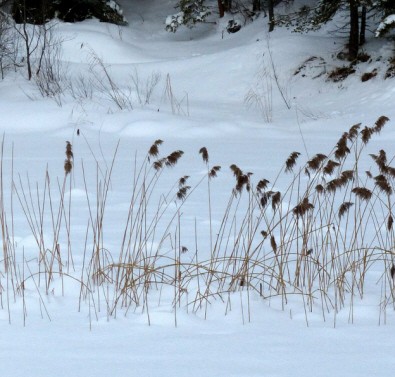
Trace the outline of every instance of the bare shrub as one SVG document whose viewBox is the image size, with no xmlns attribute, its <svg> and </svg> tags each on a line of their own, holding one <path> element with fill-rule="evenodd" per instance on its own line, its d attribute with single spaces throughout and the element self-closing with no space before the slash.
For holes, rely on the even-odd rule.
<svg viewBox="0 0 395 377">
<path fill-rule="evenodd" d="M 269 123 L 273 120 L 273 92 L 272 79 L 268 68 L 263 61 L 260 68 L 256 74 L 254 80 L 254 87 L 249 90 L 245 96 L 244 101 L 248 108 L 253 107 L 257 108 L 260 112 L 264 120 Z"/>
<path fill-rule="evenodd" d="M 40 48 L 41 50 L 40 56 L 36 64 L 37 69 L 33 77 L 34 83 L 42 96 L 52 98 L 60 107 L 62 103 L 62 97 L 68 86 L 67 71 L 67 67 L 63 67 L 62 52 L 62 44 L 64 39 L 56 35 L 53 27 L 49 27 L 42 37 Z"/>
<path fill-rule="evenodd" d="M 172 114 L 178 115 L 182 114 L 183 115 L 189 116 L 189 102 L 188 93 L 185 92 L 184 98 L 183 96 L 181 100 L 177 99 L 173 91 L 171 83 L 171 79 L 169 74 L 167 74 L 166 83 L 162 97 L 161 103 L 164 102 L 169 101 L 170 103 Z"/>
<path fill-rule="evenodd" d="M 15 31 L 13 24 L 13 20 L 7 14 L 0 10 L 0 70 L 1 78 L 4 79 L 5 72 L 16 67 L 17 63 L 19 48 L 19 40 L 18 35 Z"/>
<path fill-rule="evenodd" d="M 128 110 L 132 110 L 133 106 L 130 89 L 128 90 L 121 89 L 115 82 L 110 72 L 110 67 L 104 63 L 103 59 L 98 56 L 96 52 L 90 49 L 89 51 L 90 57 L 90 64 L 89 71 L 91 74 L 92 80 L 91 80 L 93 87 L 103 95 L 103 96 L 111 101 L 121 110 L 127 109 Z"/>
<path fill-rule="evenodd" d="M 134 68 L 133 72 L 130 76 L 131 80 L 132 80 L 139 104 L 144 105 L 149 104 L 152 95 L 155 89 L 161 78 L 161 74 L 158 72 L 153 72 L 148 76 L 144 78 L 141 78 L 140 74 L 137 68 Z"/>
</svg>

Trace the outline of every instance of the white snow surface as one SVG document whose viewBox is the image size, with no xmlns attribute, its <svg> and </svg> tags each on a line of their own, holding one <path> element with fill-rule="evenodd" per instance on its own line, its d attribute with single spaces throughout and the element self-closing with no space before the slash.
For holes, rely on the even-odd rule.
<svg viewBox="0 0 395 377">
<path fill-rule="evenodd" d="M 178 149 L 184 152 L 180 162 L 159 182 L 164 195 L 183 174 L 191 176 L 189 184 L 194 187 L 208 170 L 198 150 L 207 147 L 211 166 L 221 165 L 217 178 L 211 180 L 212 224 L 215 238 L 235 180 L 228 167 L 235 164 L 258 179 L 266 178 L 273 183 L 291 151 L 300 151 L 304 161 L 318 153 L 329 153 L 343 133 L 358 122 L 370 127 L 383 114 L 391 120 L 368 146 L 368 154 L 386 150 L 390 161 L 394 153 L 395 79 L 384 80 L 385 60 L 391 56 L 394 42 L 369 38 L 365 51 L 380 56 L 382 60 L 357 64 L 355 74 L 338 83 L 327 81 L 324 73 L 347 63 L 335 59 L 345 40 L 325 29 L 303 36 L 280 28 L 267 36 L 267 19 L 263 15 L 234 34 L 228 34 L 225 29 L 229 18 L 201 25 L 192 30 L 182 27 L 174 34 L 165 32 L 165 17 L 174 11 L 175 2 L 166 0 L 118 1 L 129 26 L 122 28 L 92 20 L 74 24 L 60 23 L 56 31 L 64 37 L 62 58 L 68 72 L 87 76 L 93 52 L 103 61 L 116 83 L 127 91 L 137 72 L 142 82 L 157 72 L 161 78 L 148 104 L 140 103 L 133 89 L 133 109 L 121 109 L 95 88 L 92 99 L 74 99 L 69 95 L 62 97 L 61 107 L 52 99 L 42 97 L 32 83 L 26 82 L 24 70 L 9 72 L 0 84 L 1 131 L 4 135 L 2 178 L 6 210 L 10 213 L 10 198 L 13 191 L 13 237 L 18 257 L 19 275 L 28 276 L 27 265 L 33 269 L 39 258 L 36 241 L 10 182 L 13 176 L 19 192 L 30 185 L 36 202 L 36 188 L 42 196 L 47 168 L 54 202 L 59 200 L 58 186 L 63 184 L 66 140 L 72 142 L 74 157 L 71 188 L 67 182 L 65 198 L 73 200 L 70 236 L 75 269 L 69 274 L 79 279 L 83 270 L 86 231 L 90 217 L 86 195 L 95 209 L 97 188 L 95 179 L 110 168 L 115 150 L 119 144 L 110 183 L 104 223 L 103 246 L 115 259 L 119 252 L 129 207 L 135 162 L 139 167 L 154 140 L 163 140 L 160 150 L 162 157 Z M 395 364 L 394 346 L 395 314 L 388 309 L 385 320 L 380 310 L 380 285 L 374 288 L 381 275 L 373 272 L 371 293 L 367 292 L 363 300 L 355 299 L 351 324 L 349 303 L 337 313 L 335 328 L 333 309 L 324 320 L 320 307 L 306 314 L 300 298 L 290 298 L 283 311 L 281 301 L 263 299 L 255 292 L 251 293 L 248 317 L 246 296 L 236 292 L 232 297 L 232 311 L 226 310 L 228 297 L 213 299 L 208 307 L 195 311 L 181 304 L 175 311 L 171 289 L 164 288 L 160 304 L 156 290 L 149 300 L 149 325 L 146 310 L 142 307 L 128 311 L 121 309 L 109 317 L 104 306 L 99 309 L 90 301 L 83 301 L 79 310 L 80 284 L 65 276 L 63 295 L 61 280 L 55 277 L 47 295 L 43 286 L 36 290 L 31 278 L 24 297 L 14 294 L 8 275 L 1 269 L 1 338 L 0 375 L 5 377 L 90 376 L 217 376 L 392 376 Z M 182 241 L 192 254 L 195 247 L 195 220 L 201 258 L 208 257 L 210 219 L 207 202 L 207 185 L 205 180 L 191 196 L 183 210 Z M 247 108 L 244 99 L 264 67 L 270 71 L 269 48 L 290 105 L 288 110 L 273 81 L 273 101 L 272 122 L 266 122 L 255 107 Z M 52 245 L 51 223 L 50 219 L 43 235 L 47 245 Z M 379 75 L 364 83 L 361 76 L 376 67 Z M 289 186 L 283 173 L 276 183 L 276 191 Z M 62 232 L 59 248 L 67 253 L 67 239 Z M 179 107 L 169 101 L 169 82 Z M 366 160 L 364 168 L 369 171 L 374 162 Z M 93 247 L 90 233 L 86 250 Z"/>
</svg>

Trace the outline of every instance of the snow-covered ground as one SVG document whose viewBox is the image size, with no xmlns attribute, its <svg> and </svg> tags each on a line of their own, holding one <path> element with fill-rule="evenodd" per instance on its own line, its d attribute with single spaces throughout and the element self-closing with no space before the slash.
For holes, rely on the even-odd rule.
<svg viewBox="0 0 395 377">
<path fill-rule="evenodd" d="M 75 82 L 82 77 L 95 83 L 75 89 L 94 89 L 84 97 L 66 93 L 56 100 L 42 97 L 33 83 L 26 82 L 23 71 L 8 74 L 0 84 L 1 129 L 3 136 L 1 179 L 9 250 L 16 253 L 9 272 L 1 263 L 0 376 L 203 376 L 288 376 L 292 375 L 347 376 L 392 376 L 395 359 L 392 350 L 395 319 L 390 291 L 384 291 L 381 268 L 369 270 L 363 300 L 347 291 L 342 308 L 323 310 L 319 297 L 311 313 L 303 295 L 290 295 L 284 309 L 281 297 L 263 299 L 257 291 L 243 289 L 241 282 L 235 292 L 210 297 L 198 310 L 192 296 L 198 291 L 196 278 L 185 289 L 174 293 L 174 275 L 173 285 L 160 287 L 165 273 L 158 270 L 149 292 L 139 287 L 139 306 L 108 308 L 115 299 L 111 284 L 96 287 L 92 270 L 87 267 L 95 247 L 103 266 L 119 260 L 131 201 L 138 172 L 152 144 L 161 139 L 160 158 L 180 149 L 185 152 L 175 167 L 166 169 L 148 200 L 136 192 L 137 203 L 149 202 L 144 215 L 133 213 L 131 219 L 141 216 L 136 228 L 149 227 L 161 203 L 168 207 L 143 251 L 152 257 L 155 247 L 168 259 L 194 264 L 198 248 L 200 261 L 210 259 L 210 237 L 215 244 L 235 181 L 229 166 L 235 164 L 246 173 L 252 171 L 255 184 L 264 177 L 274 184 L 273 191 L 286 191 L 292 181 L 289 175 L 278 175 L 291 152 L 300 151 L 303 163 L 318 153 L 330 154 L 343 133 L 359 122 L 371 128 L 381 115 L 390 119 L 379 135 L 375 135 L 361 158 L 361 171 L 378 169 L 368 155 L 385 149 L 389 162 L 394 155 L 395 79 L 384 80 L 388 59 L 393 55 L 394 41 L 370 37 L 364 51 L 372 56 L 372 62 L 357 64 L 355 73 L 341 82 L 327 81 L 328 72 L 347 63 L 336 58 L 345 42 L 329 24 L 316 33 L 301 35 L 280 27 L 267 36 L 267 20 L 262 16 L 232 35 L 225 30 L 229 18 L 170 34 L 165 31 L 164 19 L 173 12 L 174 1 L 140 0 L 120 2 L 129 26 L 121 28 L 92 20 L 74 24 L 59 24 L 56 32 L 63 37 L 62 57 L 68 79 Z M 133 99 L 120 109 L 97 84 L 103 81 L 103 66 L 119 89 Z M 177 181 L 186 174 L 193 191 L 184 204 L 165 194 L 178 191 Z M 65 141 L 72 143 L 74 167 L 64 183 Z M 207 147 L 210 167 L 221 166 L 218 176 L 207 183 L 207 166 L 198 151 Z M 264 114 L 254 106 L 248 107 L 244 97 L 253 90 L 267 106 Z M 161 78 L 147 104 L 144 90 L 154 77 Z M 361 75 L 377 68 L 377 76 L 362 84 Z M 59 277 L 58 250 L 61 255 L 63 278 Z M 100 207 L 105 209 L 102 229 L 99 225 Z M 236 233 L 224 236 L 224 242 L 236 239 Z M 247 205 L 245 192 L 239 207 Z M 54 268 L 41 269 L 52 260 Z M 234 223 L 242 223 L 243 211 Z M 178 294 L 182 296 L 179 304 L 173 301 Z M 49 269 L 57 276 L 48 279 Z M 136 299 L 130 290 L 127 300 Z M 180 246 L 189 248 L 182 256 Z M 389 240 L 389 256 L 394 246 Z M 24 291 L 20 283 L 27 278 Z M 367 229 L 367 237 L 376 231 Z M 154 174 L 143 169 L 141 174 Z"/>
</svg>

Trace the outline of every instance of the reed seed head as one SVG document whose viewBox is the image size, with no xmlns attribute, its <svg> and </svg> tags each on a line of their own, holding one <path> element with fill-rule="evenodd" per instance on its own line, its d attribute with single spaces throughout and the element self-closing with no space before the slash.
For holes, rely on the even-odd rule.
<svg viewBox="0 0 395 377">
<path fill-rule="evenodd" d="M 166 158 L 163 158 L 159 160 L 154 162 L 153 165 L 154 169 L 157 171 L 163 168 L 163 166 L 166 162 L 167 161 Z"/>
<path fill-rule="evenodd" d="M 394 220 L 391 214 L 390 213 L 387 224 L 387 228 L 389 231 L 392 230 L 393 225 L 394 221 Z"/>
<path fill-rule="evenodd" d="M 274 253 L 277 254 L 277 244 L 274 236 L 272 235 L 270 239 L 271 246 L 273 250 Z"/>
<path fill-rule="evenodd" d="M 382 175 L 382 174 L 375 177 L 374 176 L 375 184 L 379 189 L 382 192 L 386 193 L 388 196 L 392 194 L 392 189 L 387 179 L 384 175 Z"/>
<path fill-rule="evenodd" d="M 361 132 L 362 138 L 362 142 L 365 144 L 367 144 L 370 140 L 373 133 L 374 132 L 372 128 L 368 128 L 366 125 L 365 127 Z"/>
<path fill-rule="evenodd" d="M 168 167 L 174 167 L 177 163 L 178 161 L 184 153 L 183 151 L 179 150 L 176 151 L 171 153 L 166 159 L 165 165 Z"/>
<path fill-rule="evenodd" d="M 310 210 L 314 209 L 314 205 L 310 203 L 309 202 L 308 198 L 307 197 L 303 199 L 302 202 L 297 205 L 293 210 L 294 215 L 297 217 L 302 217 Z"/>
<path fill-rule="evenodd" d="M 209 174 L 209 178 L 212 178 L 217 177 L 217 172 L 220 171 L 221 167 L 219 166 L 215 166 L 210 170 Z"/>
<path fill-rule="evenodd" d="M 272 208 L 274 212 L 276 208 L 280 202 L 281 198 L 281 194 L 279 191 L 275 193 L 274 194 L 272 197 Z"/>
<path fill-rule="evenodd" d="M 335 154 L 334 154 L 336 159 L 339 160 L 340 160 L 350 153 L 350 150 L 347 145 L 347 141 L 349 140 L 349 135 L 346 131 L 339 140 L 336 146 Z"/>
<path fill-rule="evenodd" d="M 372 193 L 369 189 L 362 187 L 356 187 L 350 191 L 356 195 L 356 196 L 363 200 L 368 201 L 371 199 Z"/>
<path fill-rule="evenodd" d="M 72 159 L 73 159 L 72 145 L 71 144 L 69 141 L 66 141 L 66 153 L 65 151 L 67 159 L 71 160 Z"/>
<path fill-rule="evenodd" d="M 179 184 L 179 188 L 183 187 L 186 183 L 189 178 L 189 176 L 185 175 L 187 176 L 185 176 L 181 178 L 180 177 Z"/>
<path fill-rule="evenodd" d="M 186 198 L 188 190 L 192 187 L 188 186 L 185 186 L 180 188 L 176 195 L 177 195 L 177 199 L 184 201 Z"/>
<path fill-rule="evenodd" d="M 260 193 L 266 189 L 268 184 L 269 183 L 271 182 L 267 181 L 269 180 L 263 179 L 259 181 L 257 185 L 257 191 Z"/>
<path fill-rule="evenodd" d="M 357 124 L 352 126 L 349 131 L 348 134 L 348 138 L 351 142 L 355 140 L 357 137 L 359 132 L 360 126 L 361 128 L 361 123 L 359 123 Z"/>
<path fill-rule="evenodd" d="M 207 165 L 209 161 L 209 157 L 208 152 L 206 148 L 207 147 L 203 147 L 199 150 L 199 154 L 203 155 L 202 156 L 203 161 L 204 161 Z"/>
<path fill-rule="evenodd" d="M 380 133 L 382 129 L 389 119 L 388 117 L 384 116 L 380 116 L 376 122 L 375 123 L 374 132 L 379 133 Z"/>
<path fill-rule="evenodd" d="M 332 160 L 329 160 L 326 165 L 323 169 L 323 174 L 326 175 L 332 175 L 336 167 L 340 166 L 340 163 L 336 162 Z"/>
<path fill-rule="evenodd" d="M 72 170 L 73 165 L 71 160 L 67 159 L 66 158 L 64 165 L 65 174 L 68 175 Z"/>
<path fill-rule="evenodd" d="M 315 171 L 319 169 L 321 165 L 321 164 L 327 157 L 326 155 L 322 154 L 318 154 L 315 156 L 307 162 L 307 164 L 310 170 Z"/>
<path fill-rule="evenodd" d="M 300 155 L 300 153 L 298 152 L 292 152 L 291 154 L 286 161 L 285 166 L 286 166 L 285 171 L 286 173 L 291 172 L 296 164 L 297 160 Z"/>
<path fill-rule="evenodd" d="M 349 202 L 345 202 L 340 206 L 338 214 L 340 220 L 344 215 L 345 215 L 354 204 L 355 203 Z"/>
<path fill-rule="evenodd" d="M 245 185 L 248 192 L 250 188 L 249 181 L 249 176 L 246 174 L 242 174 L 238 176 L 237 175 L 236 191 L 240 193 L 241 193 L 242 190 Z"/>
<path fill-rule="evenodd" d="M 243 173 L 241 169 L 234 164 L 233 163 L 230 167 L 230 168 L 232 171 L 235 177 L 237 178 L 241 175 L 243 175 Z"/>
<path fill-rule="evenodd" d="M 270 197 L 275 193 L 273 191 L 269 191 L 264 193 L 263 192 L 261 199 L 260 198 L 260 203 L 263 209 L 268 205 Z"/>
</svg>

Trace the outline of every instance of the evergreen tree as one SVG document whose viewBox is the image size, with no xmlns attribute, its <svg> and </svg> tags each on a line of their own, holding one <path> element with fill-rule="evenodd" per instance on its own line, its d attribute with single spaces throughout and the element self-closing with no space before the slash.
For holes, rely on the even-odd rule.
<svg viewBox="0 0 395 377">
<path fill-rule="evenodd" d="M 365 43 L 366 18 L 368 13 L 376 16 L 389 11 L 395 10 L 395 0 L 318 0 L 315 6 L 311 8 L 306 6 L 301 8 L 298 13 L 288 16 L 281 16 L 277 23 L 291 25 L 295 26 L 295 31 L 301 32 L 318 29 L 324 24 L 332 20 L 336 14 L 342 11 L 348 14 L 346 23 L 349 28 L 348 51 L 348 60 L 353 61 L 358 57 L 359 46 Z"/>
<path fill-rule="evenodd" d="M 382 22 L 380 24 L 377 29 L 376 34 L 377 38 L 385 35 L 395 28 L 395 1 L 393 0 L 378 0 L 376 4 L 377 7 L 382 10 L 383 16 Z"/>
</svg>

